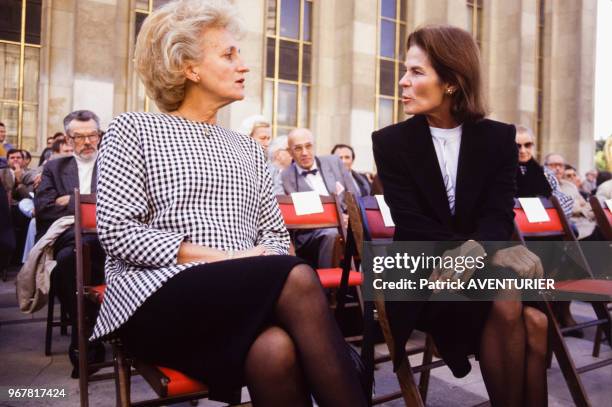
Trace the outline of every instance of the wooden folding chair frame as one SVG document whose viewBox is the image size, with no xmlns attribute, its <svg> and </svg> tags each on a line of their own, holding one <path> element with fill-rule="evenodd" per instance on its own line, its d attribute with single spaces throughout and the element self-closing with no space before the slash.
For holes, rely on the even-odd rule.
<svg viewBox="0 0 612 407">
<path fill-rule="evenodd" d="M 400 391 L 372 399 L 372 404 L 379 404 L 402 397 L 407 406 L 423 406 L 427 396 L 430 374 L 430 370 L 445 365 L 443 360 L 433 361 L 433 343 L 429 335 L 427 335 L 425 346 L 416 348 L 406 353 L 396 373 L 400 387 Z M 386 312 L 385 301 L 381 294 L 373 301 L 364 301 L 364 339 L 362 347 L 362 358 L 371 378 L 373 378 L 374 364 L 390 360 L 394 360 L 396 351 L 392 334 Z M 349 215 L 348 239 L 354 240 L 358 258 L 363 258 L 363 245 L 365 241 L 376 241 L 376 236 L 373 236 L 368 224 L 366 210 L 379 210 L 378 203 L 373 196 L 358 198 L 351 194 L 347 194 L 346 202 Z M 374 324 L 376 319 L 379 323 L 387 346 L 389 350 L 389 357 L 374 358 Z M 407 356 L 423 352 L 422 365 L 412 367 Z M 414 378 L 414 373 L 421 373 L 418 386 Z M 393 239 L 383 238 L 380 242 L 389 242 Z"/>
<path fill-rule="evenodd" d="M 79 357 L 79 364 L 80 374 L 79 378 L 80 400 L 82 407 L 88 406 L 88 381 L 115 378 L 116 394 L 116 405 L 122 407 L 138 406 L 158 406 L 208 397 L 208 387 L 173 370 L 151 365 L 135 359 L 127 355 L 118 337 L 111 334 L 109 340 L 113 349 L 113 363 L 105 363 L 98 365 L 88 365 L 94 367 L 114 366 L 114 373 L 100 374 L 91 376 L 82 373 L 88 371 L 87 358 Z M 90 286 L 91 260 L 89 246 L 83 244 L 82 233 L 96 234 L 95 215 L 96 194 L 86 195 L 81 195 L 76 188 L 74 192 L 75 206 L 75 236 L 77 295 L 77 306 L 80 355 L 87 355 L 88 331 L 85 316 L 85 298 L 96 304 L 101 304 L 105 286 Z M 132 367 L 148 382 L 159 398 L 132 403 L 130 395 Z M 178 378 L 178 386 L 202 387 L 197 391 L 187 392 L 183 394 L 169 395 L 169 387 L 171 383 L 171 374 Z M 93 224 L 91 211 L 87 224 L 83 223 L 82 214 L 84 207 L 93 212 Z M 233 403 L 237 405 L 241 402 L 239 393 Z"/>
<path fill-rule="evenodd" d="M 579 374 L 612 364 L 612 359 L 605 360 L 596 362 L 577 368 L 574 363 L 568 348 L 563 338 L 563 333 L 592 326 L 607 326 L 609 332 L 611 324 L 610 316 L 601 302 L 590 302 L 598 319 L 567 328 L 561 328 L 551 307 L 550 298 L 547 294 L 543 294 L 540 304 L 543 311 L 547 316 L 549 323 L 549 341 L 550 347 L 558 362 L 574 402 L 578 406 L 591 406 L 580 378 Z M 515 235 L 524 245 L 527 240 L 535 240 L 539 238 L 549 239 L 555 236 L 560 236 L 566 241 L 577 242 L 557 198 L 553 196 L 550 200 L 541 198 L 544 206 L 551 215 L 558 217 L 562 229 L 558 231 L 550 230 L 543 232 L 534 231 L 527 233 L 522 232 L 515 218 Z M 559 290 L 571 293 L 572 287 L 584 280 L 576 280 L 565 285 L 561 282 Z M 592 277 L 588 263 L 577 243 L 576 249 L 585 268 Z M 520 203 L 516 199 L 515 204 L 515 211 L 520 208 Z M 612 300 L 612 290 L 608 298 Z"/>
<path fill-rule="evenodd" d="M 302 231 L 329 228 L 336 228 L 344 243 L 343 248 L 343 254 L 344 260 L 341 269 L 342 271 L 340 281 L 337 287 L 330 287 L 337 289 L 335 309 L 336 316 L 338 319 L 345 308 L 351 274 L 352 272 L 354 276 L 354 257 L 356 253 L 354 240 L 351 236 L 347 234 L 347 230 L 342 221 L 342 212 L 339 199 L 336 195 L 326 196 L 320 196 L 321 201 L 324 208 L 334 204 L 335 212 L 335 220 L 322 220 L 327 214 L 319 216 L 318 214 L 308 215 L 304 215 L 304 220 L 312 219 L 309 223 L 288 221 L 286 215 L 283 211 L 283 207 L 289 206 L 293 207 L 293 201 L 291 196 L 287 195 L 277 195 L 276 198 L 280 208 L 283 213 L 283 219 L 288 230 Z M 359 306 L 363 311 L 363 303 L 358 285 L 356 286 Z M 362 337 L 352 337 L 346 339 L 350 341 L 360 340 Z"/>
</svg>

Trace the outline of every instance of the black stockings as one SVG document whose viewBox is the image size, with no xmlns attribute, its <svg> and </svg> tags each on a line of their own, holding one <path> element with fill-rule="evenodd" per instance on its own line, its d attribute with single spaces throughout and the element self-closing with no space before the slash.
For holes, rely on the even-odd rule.
<svg viewBox="0 0 612 407">
<path fill-rule="evenodd" d="M 366 402 L 357 373 L 352 364 L 346 345 L 333 317 L 317 276 L 311 268 L 305 265 L 298 265 L 292 269 L 279 297 L 276 308 L 277 327 L 270 327 L 259 336 L 250 349 L 247 358 L 245 371 L 248 387 L 255 406 L 311 406 L 310 395 L 311 391 L 319 406 L 365 406 Z"/>
<path fill-rule="evenodd" d="M 545 406 L 547 402 L 546 369 L 546 360 L 547 320 L 543 313 L 531 307 L 523 307 L 522 301 L 502 300 L 494 303 L 482 334 L 480 349 L 480 365 L 483 378 L 493 406 Z"/>
</svg>

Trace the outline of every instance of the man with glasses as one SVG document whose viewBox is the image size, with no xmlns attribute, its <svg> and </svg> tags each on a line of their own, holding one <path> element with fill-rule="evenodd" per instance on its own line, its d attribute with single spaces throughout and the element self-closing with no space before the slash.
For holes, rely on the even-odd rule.
<svg viewBox="0 0 612 407">
<path fill-rule="evenodd" d="M 53 223 L 64 216 L 74 215 L 74 189 L 79 188 L 81 194 L 95 193 L 97 181 L 96 163 L 101 135 L 99 117 L 89 110 L 77 110 L 64 117 L 64 127 L 68 144 L 74 149 L 71 155 L 61 156 L 46 163 L 43 170 L 41 182 L 34 199 L 37 223 L 37 240 L 44 235 Z M 52 273 L 53 283 L 59 298 L 67 311 L 72 323 L 72 334 L 69 355 L 74 368 L 72 378 L 78 377 L 78 358 L 76 318 L 76 296 L 74 238 L 74 229 L 70 227 L 57 237 L 52 246 L 57 264 Z M 97 285 L 103 281 L 103 262 L 104 254 L 96 237 L 83 236 L 92 249 L 92 282 Z M 89 360 L 101 361 L 104 357 L 104 346 L 99 342 L 90 347 Z"/>
<path fill-rule="evenodd" d="M 281 176 L 284 190 L 288 194 L 295 192 L 316 191 L 319 195 L 328 196 L 335 193 L 343 204 L 345 191 L 359 195 L 350 175 L 338 157 L 334 155 L 324 156 L 314 156 L 314 140 L 311 131 L 305 128 L 297 128 L 290 132 L 288 138 L 288 150 L 293 159 L 293 163 L 282 172 Z M 295 234 L 296 250 L 303 258 L 310 260 L 313 265 L 322 268 L 328 268 L 333 266 L 333 250 L 338 234 L 335 229 L 320 229 L 313 231 L 303 231 Z"/>
</svg>

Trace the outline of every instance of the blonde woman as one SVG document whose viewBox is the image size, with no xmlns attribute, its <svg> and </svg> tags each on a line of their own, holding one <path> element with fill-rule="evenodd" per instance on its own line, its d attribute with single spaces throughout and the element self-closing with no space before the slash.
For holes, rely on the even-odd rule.
<svg viewBox="0 0 612 407">
<path fill-rule="evenodd" d="M 330 312 L 316 274 L 299 259 L 287 255 L 290 240 L 271 190 L 271 181 L 262 149 L 249 137 L 216 125 L 217 110 L 243 98 L 247 69 L 240 55 L 238 40 L 242 30 L 234 8 L 226 1 L 173 1 L 153 12 L 143 24 L 137 42 L 135 56 L 136 67 L 149 95 L 164 114 L 126 113 L 114 119 L 105 135 L 99 161 L 98 222 L 99 238 L 108 256 L 105 270 L 108 286 L 94 332 L 96 339 L 117 331 L 129 351 L 139 358 L 174 368 L 209 384 L 212 398 L 226 400 L 246 383 L 255 406 L 311 406 L 311 393 L 321 406 L 365 406 L 358 376 L 344 342 Z"/>
</svg>

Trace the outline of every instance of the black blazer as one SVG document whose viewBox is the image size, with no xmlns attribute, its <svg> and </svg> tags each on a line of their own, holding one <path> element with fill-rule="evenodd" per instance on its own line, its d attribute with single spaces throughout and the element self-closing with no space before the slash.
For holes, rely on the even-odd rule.
<svg viewBox="0 0 612 407">
<path fill-rule="evenodd" d="M 389 206 L 396 226 L 394 241 L 440 241 L 461 240 L 506 241 L 510 239 L 513 231 L 515 183 L 518 159 L 514 126 L 486 119 L 474 124 L 464 124 L 461 139 L 456 186 L 455 216 L 451 216 L 447 196 L 428 124 L 425 117 L 418 115 L 401 123 L 390 126 L 373 133 L 372 137 L 374 154 L 379 176 L 383 186 L 385 199 Z"/>
<path fill-rule="evenodd" d="M 429 126 L 425 117 L 418 115 L 401 123 L 380 130 L 372 134 L 374 155 L 385 198 L 396 226 L 394 241 L 462 241 L 470 239 L 482 241 L 510 241 L 513 231 L 515 182 L 518 160 L 514 126 L 486 119 L 474 124 L 463 124 L 456 185 L 455 216 L 451 215 L 447 197 Z M 388 302 L 387 309 L 396 344 L 396 349 L 402 349 L 425 307 L 425 303 Z M 457 349 L 463 345 L 441 333 L 438 348 L 456 376 L 466 375 L 469 370 L 469 364 L 464 356 L 469 349 Z M 442 303 L 431 303 L 427 315 L 443 315 Z M 397 368 L 403 356 L 399 351 L 394 361 Z M 487 255 L 493 254 L 488 246 Z"/>
<path fill-rule="evenodd" d="M 42 236 L 53 222 L 61 217 L 74 214 L 74 189 L 79 187 L 78 169 L 75 157 L 70 156 L 57 158 L 46 163 L 43 168 L 41 183 L 36 191 L 34 200 L 37 225 L 37 239 Z M 58 197 L 69 194 L 70 198 L 68 206 L 59 206 L 54 203 Z M 94 166 L 91 183 L 91 192 L 95 194 L 97 183 L 97 164 Z"/>
</svg>

